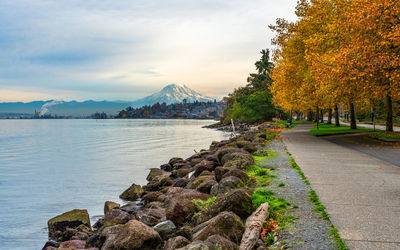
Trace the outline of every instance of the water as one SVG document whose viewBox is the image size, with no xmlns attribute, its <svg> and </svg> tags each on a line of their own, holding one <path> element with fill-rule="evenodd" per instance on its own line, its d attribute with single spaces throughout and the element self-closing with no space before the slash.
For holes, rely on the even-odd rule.
<svg viewBox="0 0 400 250">
<path fill-rule="evenodd" d="M 174 156 L 188 157 L 198 150 L 208 147 L 212 140 L 224 140 L 228 135 L 218 131 L 200 128 L 213 121 L 187 120 L 22 120 L 0 120 L 0 249 L 41 249 L 47 239 L 47 220 L 59 214 L 76 208 L 88 210 L 91 217 L 103 214 L 104 201 L 109 200 L 120 202 L 118 195 L 133 183 L 144 185 L 149 168 L 158 167 Z"/>
</svg>

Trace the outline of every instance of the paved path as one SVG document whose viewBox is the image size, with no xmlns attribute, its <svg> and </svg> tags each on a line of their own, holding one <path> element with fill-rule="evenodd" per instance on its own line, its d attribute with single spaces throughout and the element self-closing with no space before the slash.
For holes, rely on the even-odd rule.
<svg viewBox="0 0 400 250">
<path fill-rule="evenodd" d="M 369 124 L 367 124 L 357 123 L 357 126 L 362 127 L 373 129 L 373 125 Z M 384 125 L 375 125 L 375 128 L 381 130 L 386 130 L 386 126 Z M 400 127 L 393 127 L 393 131 L 400 131 Z M 340 121 L 340 124 L 342 124 L 350 126 L 350 123 L 348 123 Z M 333 118 L 333 122 L 334 124 L 334 120 Z"/>
<path fill-rule="evenodd" d="M 317 137 L 311 136 L 308 132 L 313 125 L 307 124 L 301 124 L 294 128 L 282 133 L 287 148 L 310 181 L 312 187 L 317 193 L 323 205 L 325 205 L 333 223 L 350 249 L 400 249 L 400 168 L 358 151 L 347 148 Z"/>
</svg>

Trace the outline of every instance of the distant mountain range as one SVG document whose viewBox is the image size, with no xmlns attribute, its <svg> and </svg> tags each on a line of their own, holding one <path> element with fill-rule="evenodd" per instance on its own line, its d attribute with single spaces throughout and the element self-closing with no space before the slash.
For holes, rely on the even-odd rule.
<svg viewBox="0 0 400 250">
<path fill-rule="evenodd" d="M 90 100 L 81 102 L 75 101 L 57 101 L 53 100 L 41 101 L 35 101 L 26 103 L 20 102 L 16 102 L 0 103 L 0 117 L 4 117 L 4 114 L 34 114 L 36 111 L 41 113 L 41 115 L 48 114 L 63 116 L 67 116 L 71 115 L 77 117 L 88 116 L 96 112 L 104 112 L 110 115 L 116 115 L 120 111 L 128 106 L 139 107 L 146 105 L 152 105 L 158 102 L 163 103 L 164 102 L 168 104 L 181 102 L 185 99 L 189 102 L 202 101 L 204 102 L 213 101 L 214 99 L 203 95 L 191 89 L 184 85 L 174 84 L 170 84 L 163 88 L 161 91 L 146 97 L 132 102 L 100 101 L 96 101 Z"/>
<path fill-rule="evenodd" d="M 133 102 L 131 105 L 133 107 L 139 107 L 147 105 L 151 105 L 155 103 L 161 103 L 165 102 L 167 104 L 180 103 L 185 100 L 192 103 L 196 101 L 203 102 L 214 101 L 214 99 L 201 94 L 189 88 L 185 85 L 174 84 L 170 84 L 165 87 L 159 92 Z"/>
</svg>

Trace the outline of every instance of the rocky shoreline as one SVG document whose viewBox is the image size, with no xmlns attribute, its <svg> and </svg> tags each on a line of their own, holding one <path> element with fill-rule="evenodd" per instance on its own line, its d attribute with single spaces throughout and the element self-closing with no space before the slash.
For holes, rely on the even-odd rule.
<svg viewBox="0 0 400 250">
<path fill-rule="evenodd" d="M 64 249 L 169 249 L 267 249 L 259 238 L 263 223 L 268 213 L 268 204 L 261 204 L 258 209 L 253 203 L 252 196 L 256 183 L 245 171 L 249 167 L 255 164 L 253 155 L 265 154 L 262 147 L 267 138 L 265 130 L 274 126 L 266 123 L 254 127 L 242 126 L 241 134 L 231 139 L 218 142 L 212 142 L 208 150 L 202 150 L 186 159 L 176 157 L 158 168 L 152 168 L 147 177 L 148 184 L 144 186 L 133 184 L 121 194 L 120 198 L 130 202 L 122 206 L 116 202 L 106 201 L 104 207 L 104 216 L 91 226 L 88 211 L 75 209 L 48 220 L 49 240 L 42 248 L 47 250 Z"/>
</svg>

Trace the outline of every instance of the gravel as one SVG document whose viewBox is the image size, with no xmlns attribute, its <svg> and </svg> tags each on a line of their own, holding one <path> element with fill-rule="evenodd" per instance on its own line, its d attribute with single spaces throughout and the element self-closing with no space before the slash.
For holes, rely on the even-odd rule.
<svg viewBox="0 0 400 250">
<path fill-rule="evenodd" d="M 278 177 L 272 181 L 269 187 L 274 192 L 276 197 L 283 198 L 291 204 L 292 208 L 287 211 L 287 215 L 289 215 L 297 218 L 285 228 L 278 231 L 278 236 L 277 240 L 272 247 L 279 248 L 283 246 L 292 249 L 337 249 L 336 243 L 330 235 L 331 230 L 329 221 L 320 218 L 320 212 L 313 211 L 314 205 L 309 198 L 310 186 L 306 185 L 295 168 L 294 170 L 289 163 L 289 158 L 284 143 L 277 139 L 265 146 L 266 150 L 273 150 L 278 153 L 277 157 L 273 157 L 261 164 L 261 167 L 268 168 L 274 168 L 278 170 L 274 173 Z M 284 187 L 278 187 L 278 183 L 285 183 Z M 298 208 L 293 208 L 293 206 L 298 206 Z"/>
</svg>

